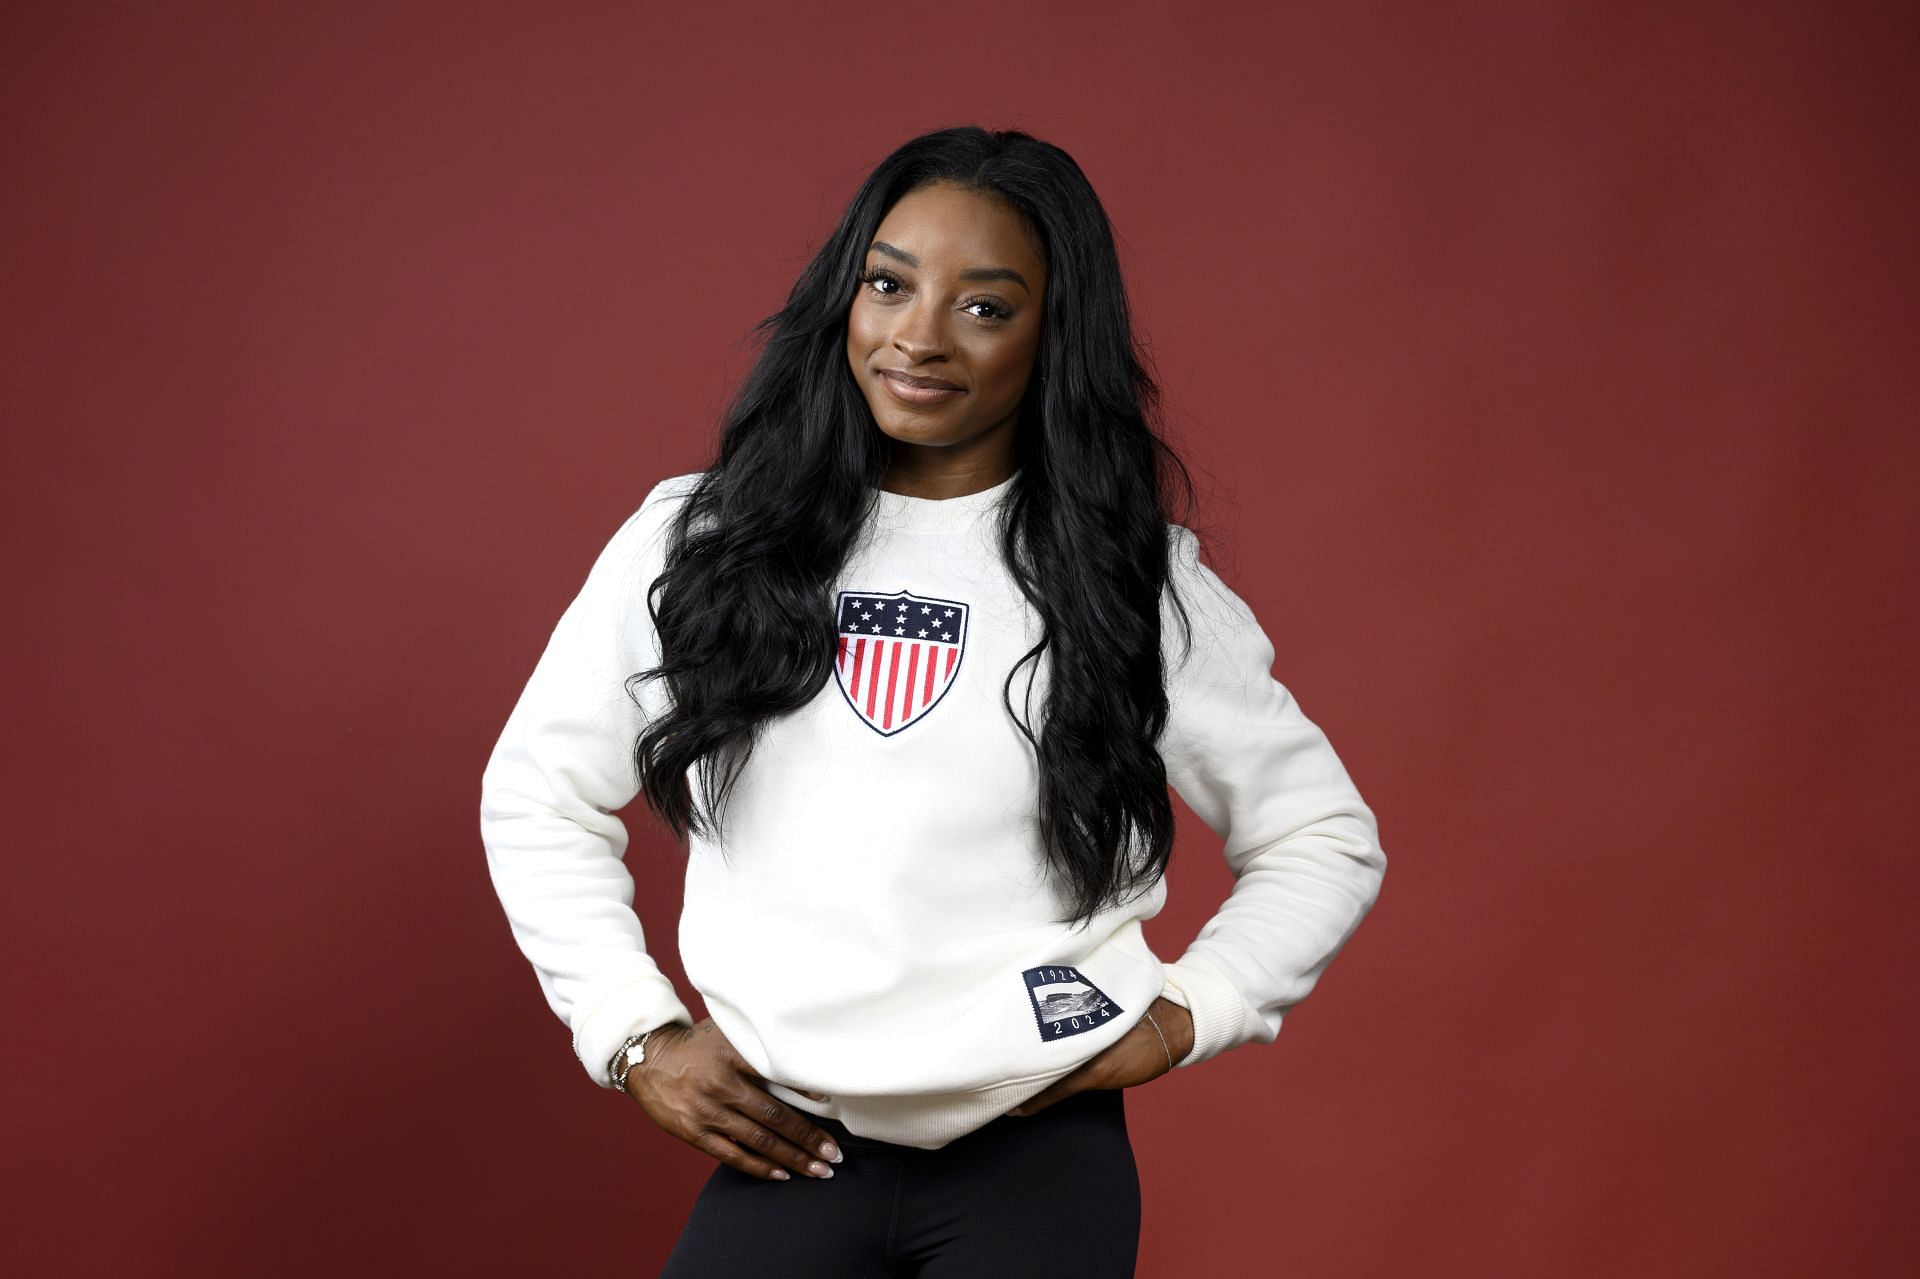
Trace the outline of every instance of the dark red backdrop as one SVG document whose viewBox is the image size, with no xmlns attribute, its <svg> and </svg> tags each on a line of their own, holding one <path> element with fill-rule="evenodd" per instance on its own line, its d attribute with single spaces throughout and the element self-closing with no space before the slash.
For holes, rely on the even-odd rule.
<svg viewBox="0 0 1920 1279">
<path fill-rule="evenodd" d="M 1330 733 L 1378 813 L 1392 865 L 1380 906 L 1274 1046 L 1247 1048 L 1129 1094 L 1147 1201 L 1142 1275 L 1888 1275 L 1913 1264 L 1912 971 L 1915 489 L 1912 8 L 1853 4 L 1242 5 L 1145 15 L 1102 3 L 951 8 L 716 4 L 667 15 L 627 5 L 10 5 L 0 27 L 9 672 L 7 1251 L 33 1273 L 240 1275 L 653 1273 L 711 1163 L 582 1075 L 492 899 L 477 833 L 478 775 L 501 720 L 594 552 L 656 479 L 695 467 L 761 318 L 869 167 L 911 133 L 957 121 L 1026 127 L 1069 148 L 1106 199 L 1180 437 L 1238 554 L 1222 566 L 1275 636 L 1278 674 Z M 1229 886 L 1213 842 L 1190 822 L 1154 945 L 1176 955 Z M 633 854 L 649 933 L 675 979 L 676 851 L 643 827 Z"/>
</svg>

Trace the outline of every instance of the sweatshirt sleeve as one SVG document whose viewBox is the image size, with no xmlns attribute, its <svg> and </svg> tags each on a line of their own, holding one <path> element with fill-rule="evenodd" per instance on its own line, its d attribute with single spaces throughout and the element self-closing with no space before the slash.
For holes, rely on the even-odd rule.
<svg viewBox="0 0 1920 1279">
<path fill-rule="evenodd" d="M 665 532 L 674 480 L 657 485 L 598 555 L 579 591 L 559 619 L 492 751 L 482 777 L 480 823 L 491 879 L 517 945 L 529 960 L 550 1008 L 571 1027 L 574 1053 L 597 1084 L 611 1089 L 606 1063 L 631 1034 L 672 1021 L 692 1025 L 692 1016 L 646 950 L 641 922 L 633 910 L 634 882 L 623 861 L 628 832 L 614 813 L 639 794 L 631 750 L 639 730 L 665 707 L 658 680 L 642 685 L 638 707 L 625 691 L 627 677 L 657 663 L 657 642 L 643 596 L 664 563 Z"/>
<path fill-rule="evenodd" d="M 1327 738 L 1270 672 L 1275 649 L 1250 608 L 1201 561 L 1194 533 L 1175 524 L 1172 575 L 1193 626 L 1191 649 L 1169 603 L 1162 614 L 1171 709 L 1161 746 L 1171 786 L 1217 836 L 1236 881 L 1229 895 L 1181 957 L 1166 966 L 1166 997 L 1189 1008 L 1195 1027 L 1195 1046 L 1177 1065 L 1194 1065 L 1244 1043 L 1274 1041 L 1286 1012 L 1305 997 L 1377 899 L 1386 866 L 1374 814 L 1363 801 Z"/>
</svg>

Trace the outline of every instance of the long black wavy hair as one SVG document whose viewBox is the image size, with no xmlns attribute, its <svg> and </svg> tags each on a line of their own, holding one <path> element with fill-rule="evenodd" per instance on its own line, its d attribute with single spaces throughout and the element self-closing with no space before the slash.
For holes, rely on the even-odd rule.
<svg viewBox="0 0 1920 1279">
<path fill-rule="evenodd" d="M 902 144 L 872 172 L 794 284 L 784 306 L 752 330 L 765 341 L 751 371 L 726 409 L 714 457 L 669 524 L 664 571 L 646 591 L 662 662 L 627 681 L 666 680 L 670 705 L 637 738 L 633 756 L 646 802 L 677 836 L 718 834 L 728 798 L 766 722 L 807 705 L 832 676 L 838 638 L 831 589 L 889 467 L 890 441 L 876 425 L 844 352 L 849 311 L 877 225 L 902 196 L 937 180 L 996 195 L 1022 213 L 1039 242 L 1048 273 L 1039 348 L 1014 435 L 1016 468 L 1000 548 L 1010 572 L 1044 624 L 1040 640 L 1015 663 L 1002 688 L 1003 704 L 1038 756 L 1038 832 L 1076 924 L 1156 883 L 1172 854 L 1174 816 L 1158 740 L 1169 713 L 1162 662 L 1160 601 L 1170 573 L 1169 498 L 1177 490 L 1192 510 L 1193 480 L 1159 431 L 1159 390 L 1136 339 L 1109 221 L 1089 181 L 1065 150 L 1022 132 L 968 126 L 935 130 Z M 1049 663 L 1043 722 L 1038 731 L 1013 710 L 1013 673 L 1046 655 Z M 701 812 L 687 778 L 696 768 L 711 809 Z"/>
</svg>

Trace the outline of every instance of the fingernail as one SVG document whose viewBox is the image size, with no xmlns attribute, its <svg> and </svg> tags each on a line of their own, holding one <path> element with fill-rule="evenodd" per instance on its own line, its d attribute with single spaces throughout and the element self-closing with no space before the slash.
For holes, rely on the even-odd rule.
<svg viewBox="0 0 1920 1279">
<path fill-rule="evenodd" d="M 831 1162 L 838 1163 L 843 1160 L 843 1155 L 833 1141 L 829 1140 L 822 1143 L 820 1147 L 820 1153 Z"/>
<path fill-rule="evenodd" d="M 830 1178 L 834 1175 L 832 1169 L 823 1163 L 816 1161 L 809 1164 L 809 1169 L 816 1177 L 825 1178 Z"/>
<path fill-rule="evenodd" d="M 776 1179 L 790 1179 L 790 1175 L 783 1169 L 775 1169 L 772 1175 Z"/>
</svg>

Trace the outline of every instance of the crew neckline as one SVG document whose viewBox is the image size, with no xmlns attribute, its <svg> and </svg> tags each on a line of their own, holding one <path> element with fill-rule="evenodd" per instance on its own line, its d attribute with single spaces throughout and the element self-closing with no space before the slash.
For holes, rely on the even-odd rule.
<svg viewBox="0 0 1920 1279">
<path fill-rule="evenodd" d="M 923 498 L 899 494 L 877 487 L 873 489 L 875 522 L 890 530 L 923 531 L 951 530 L 969 527 L 988 515 L 1012 489 L 1020 472 L 1017 468 L 1008 478 L 988 488 L 972 493 L 944 499 Z"/>
</svg>

